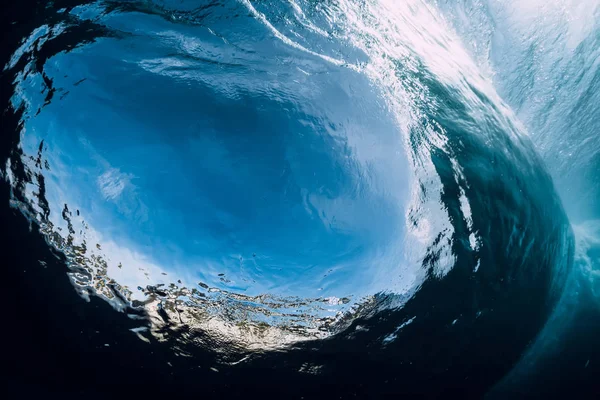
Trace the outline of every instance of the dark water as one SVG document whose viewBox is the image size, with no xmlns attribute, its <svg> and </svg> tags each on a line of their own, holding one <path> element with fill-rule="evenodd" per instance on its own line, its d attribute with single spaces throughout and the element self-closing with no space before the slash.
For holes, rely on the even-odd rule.
<svg viewBox="0 0 600 400">
<path fill-rule="evenodd" d="M 589 395 L 597 391 L 599 317 L 594 281 L 581 271 L 594 271 L 596 236 L 592 224 L 576 224 L 561 187 L 555 187 L 546 155 L 525 131 L 537 129 L 511 111 L 516 101 L 501 84 L 494 88 L 463 49 L 443 17 L 421 2 L 192 2 L 37 2 L 9 5 L 3 13 L 2 133 L 2 241 L 8 306 L 5 318 L 7 386 L 13 393 L 106 395 L 301 398 L 378 398 L 402 395 L 479 397 Z"/>
</svg>

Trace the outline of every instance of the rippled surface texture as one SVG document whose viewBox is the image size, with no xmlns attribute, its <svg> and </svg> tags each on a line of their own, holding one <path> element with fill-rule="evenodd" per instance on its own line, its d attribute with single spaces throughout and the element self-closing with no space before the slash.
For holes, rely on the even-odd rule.
<svg viewBox="0 0 600 400">
<path fill-rule="evenodd" d="M 369 393 L 439 393 L 448 390 L 479 395 L 508 372 L 539 332 L 564 292 L 574 260 L 575 240 L 562 203 L 575 223 L 578 265 L 593 277 L 594 246 L 598 246 L 593 207 L 597 187 L 580 177 L 597 175 L 599 142 L 588 131 L 598 102 L 598 31 L 583 9 L 565 2 L 538 12 L 557 21 L 527 21 L 517 2 L 350 0 L 325 1 L 159 0 L 145 1 L 56 2 L 41 8 L 4 65 L 4 87 L 10 87 L 9 110 L 18 122 L 2 163 L 4 179 L 10 187 L 11 206 L 22 213 L 67 264 L 70 282 L 84 299 L 99 297 L 140 323 L 133 331 L 142 341 L 164 342 L 183 355 L 214 354 L 213 369 L 234 368 L 230 381 L 245 368 L 266 368 L 287 379 L 298 374 L 312 383 L 330 380 L 380 385 Z M 583 22 L 575 33 L 559 25 L 570 17 Z M 598 4 L 592 1 L 587 9 L 598 17 Z M 456 383 L 474 380 L 470 390 Z"/>
</svg>

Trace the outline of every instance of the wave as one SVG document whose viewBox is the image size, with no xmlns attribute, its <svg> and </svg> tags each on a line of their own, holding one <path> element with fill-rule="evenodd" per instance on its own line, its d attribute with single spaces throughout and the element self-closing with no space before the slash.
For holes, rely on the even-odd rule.
<svg viewBox="0 0 600 400">
<path fill-rule="evenodd" d="M 122 311 L 141 308 L 149 319 L 134 333 L 168 341 L 175 337 L 207 351 L 223 352 L 224 358 L 297 371 L 345 371 L 351 377 L 373 364 L 395 367 L 375 378 L 382 380 L 403 371 L 420 377 L 411 384 L 420 389 L 431 374 L 451 380 L 465 374 L 481 381 L 471 390 L 479 390 L 508 371 L 543 325 L 561 295 L 573 262 L 573 234 L 552 180 L 524 125 L 499 93 L 489 73 L 493 65 L 482 68 L 474 51 L 465 46 L 441 2 L 377 0 L 257 2 L 224 0 L 209 2 L 97 2 L 61 8 L 58 3 L 48 9 L 45 23 L 32 28 L 4 69 L 12 81 L 11 110 L 20 118 L 18 139 L 2 173 L 11 186 L 13 205 L 24 213 L 51 245 L 66 255 L 73 285 L 83 297 L 100 296 Z M 357 359 L 350 363 L 346 355 L 333 360 L 327 355 L 346 352 Z M 280 358 L 279 351 L 295 355 L 294 362 Z M 482 360 L 497 357 L 494 366 Z"/>
<path fill-rule="evenodd" d="M 471 55 L 478 60 L 484 72 L 526 127 L 535 146 L 552 176 L 556 187 L 571 221 L 575 237 L 575 265 L 559 302 L 547 324 L 507 381 L 512 382 L 507 387 L 517 388 L 543 368 L 544 364 L 561 361 L 565 353 L 564 343 L 570 335 L 579 335 L 582 328 L 574 319 L 574 315 L 581 315 L 585 318 L 597 318 L 590 310 L 590 304 L 597 301 L 598 242 L 596 225 L 600 209 L 597 201 L 599 190 L 597 173 L 599 157 L 597 138 L 593 133 L 599 128 L 592 115 L 598 114 L 600 73 L 598 61 L 598 15 L 600 8 L 597 1 L 516 2 L 510 1 L 501 3 L 475 0 L 463 2 L 459 5 L 445 1 L 438 2 L 442 11 L 463 39 Z M 590 359 L 582 362 L 586 369 Z"/>
</svg>

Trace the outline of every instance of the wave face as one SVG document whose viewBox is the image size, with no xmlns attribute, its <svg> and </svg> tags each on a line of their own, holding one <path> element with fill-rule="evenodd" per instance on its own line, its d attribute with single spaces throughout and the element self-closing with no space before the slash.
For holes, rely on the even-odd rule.
<svg viewBox="0 0 600 400">
<path fill-rule="evenodd" d="M 300 373 L 319 383 L 335 372 L 350 382 L 380 383 L 395 382 L 406 392 L 441 392 L 466 377 L 477 383 L 464 390 L 479 393 L 505 374 L 539 331 L 562 292 L 573 261 L 574 236 L 550 176 L 527 131 L 541 129 L 513 112 L 516 94 L 492 81 L 493 64 L 480 62 L 478 53 L 464 43 L 465 34 L 455 27 L 459 10 L 442 2 L 374 0 L 302 1 L 184 1 L 54 2 L 27 31 L 3 69 L 11 88 L 10 110 L 19 120 L 2 166 L 13 204 L 66 260 L 72 284 L 83 297 L 100 296 L 122 312 L 142 311 L 145 316 L 135 334 L 204 352 L 216 352 L 223 366 L 241 360 L 246 367 L 269 368 L 286 377 Z M 375 368 L 382 372 L 375 377 L 364 372 Z"/>
<path fill-rule="evenodd" d="M 544 384 L 549 375 L 559 376 L 547 365 L 566 362 L 570 354 L 580 353 L 580 360 L 571 359 L 573 373 L 591 377 L 595 374 L 589 368 L 590 361 L 594 362 L 593 351 L 597 346 L 594 339 L 582 340 L 586 336 L 593 337 L 596 330 L 593 325 L 581 321 L 599 321 L 600 267 L 600 176 L 600 139 L 596 133 L 600 128 L 597 116 L 600 112 L 600 3 L 596 0 L 572 1 L 514 1 L 496 2 L 481 0 L 468 0 L 460 2 L 439 1 L 440 9 L 466 44 L 469 52 L 483 66 L 482 71 L 492 80 L 499 93 L 526 127 L 536 148 L 549 170 L 573 227 L 575 238 L 575 264 L 559 304 L 538 338 L 501 390 L 522 390 L 524 381 L 534 381 L 528 385 L 544 386 L 548 396 L 557 396 L 557 390 L 567 391 L 565 387 Z M 582 390 L 598 390 L 583 382 L 572 389 Z M 499 398 L 506 397 L 506 393 L 500 393 Z"/>
<path fill-rule="evenodd" d="M 470 54 L 478 59 L 502 96 L 526 126 L 538 152 L 548 167 L 575 231 L 577 243 L 576 259 L 579 266 L 577 273 L 587 276 L 592 283 L 594 293 L 598 291 L 597 274 L 600 263 L 597 253 L 599 238 L 600 206 L 597 200 L 600 194 L 599 170 L 600 166 L 600 138 L 595 134 L 600 128 L 597 116 L 600 112 L 600 37 L 600 4 L 597 0 L 548 2 L 532 1 L 525 5 L 515 1 L 507 1 L 502 4 L 476 0 L 464 2 L 458 7 L 450 2 L 441 2 L 442 9 L 469 47 Z M 541 11 L 535 13 L 524 12 L 539 6 Z M 460 15 L 471 17 L 460 19 Z"/>
</svg>

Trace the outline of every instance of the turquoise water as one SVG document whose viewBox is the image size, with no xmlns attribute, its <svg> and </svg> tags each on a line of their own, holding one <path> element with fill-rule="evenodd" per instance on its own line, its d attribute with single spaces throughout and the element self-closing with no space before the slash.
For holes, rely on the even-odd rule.
<svg viewBox="0 0 600 400">
<path fill-rule="evenodd" d="M 576 244 L 573 270 L 560 302 L 552 317 L 512 378 L 518 382 L 520 375 L 532 375 L 531 371 L 550 363 L 559 363 L 563 354 L 572 351 L 581 352 L 574 374 L 586 374 L 596 346 L 592 343 L 581 342 L 581 349 L 576 350 L 563 343 L 566 337 L 581 335 L 581 331 L 592 330 L 593 323 L 583 321 L 598 318 L 598 271 L 600 267 L 600 208 L 598 203 L 600 159 L 598 131 L 600 69 L 599 2 L 591 1 L 537 2 L 510 2 L 498 3 L 481 1 L 463 2 L 459 8 L 450 2 L 441 2 L 474 56 L 479 59 L 500 93 L 527 128 L 537 151 L 541 156 L 552 177 L 573 228 Z M 475 23 L 465 23 L 465 16 Z"/>
</svg>

